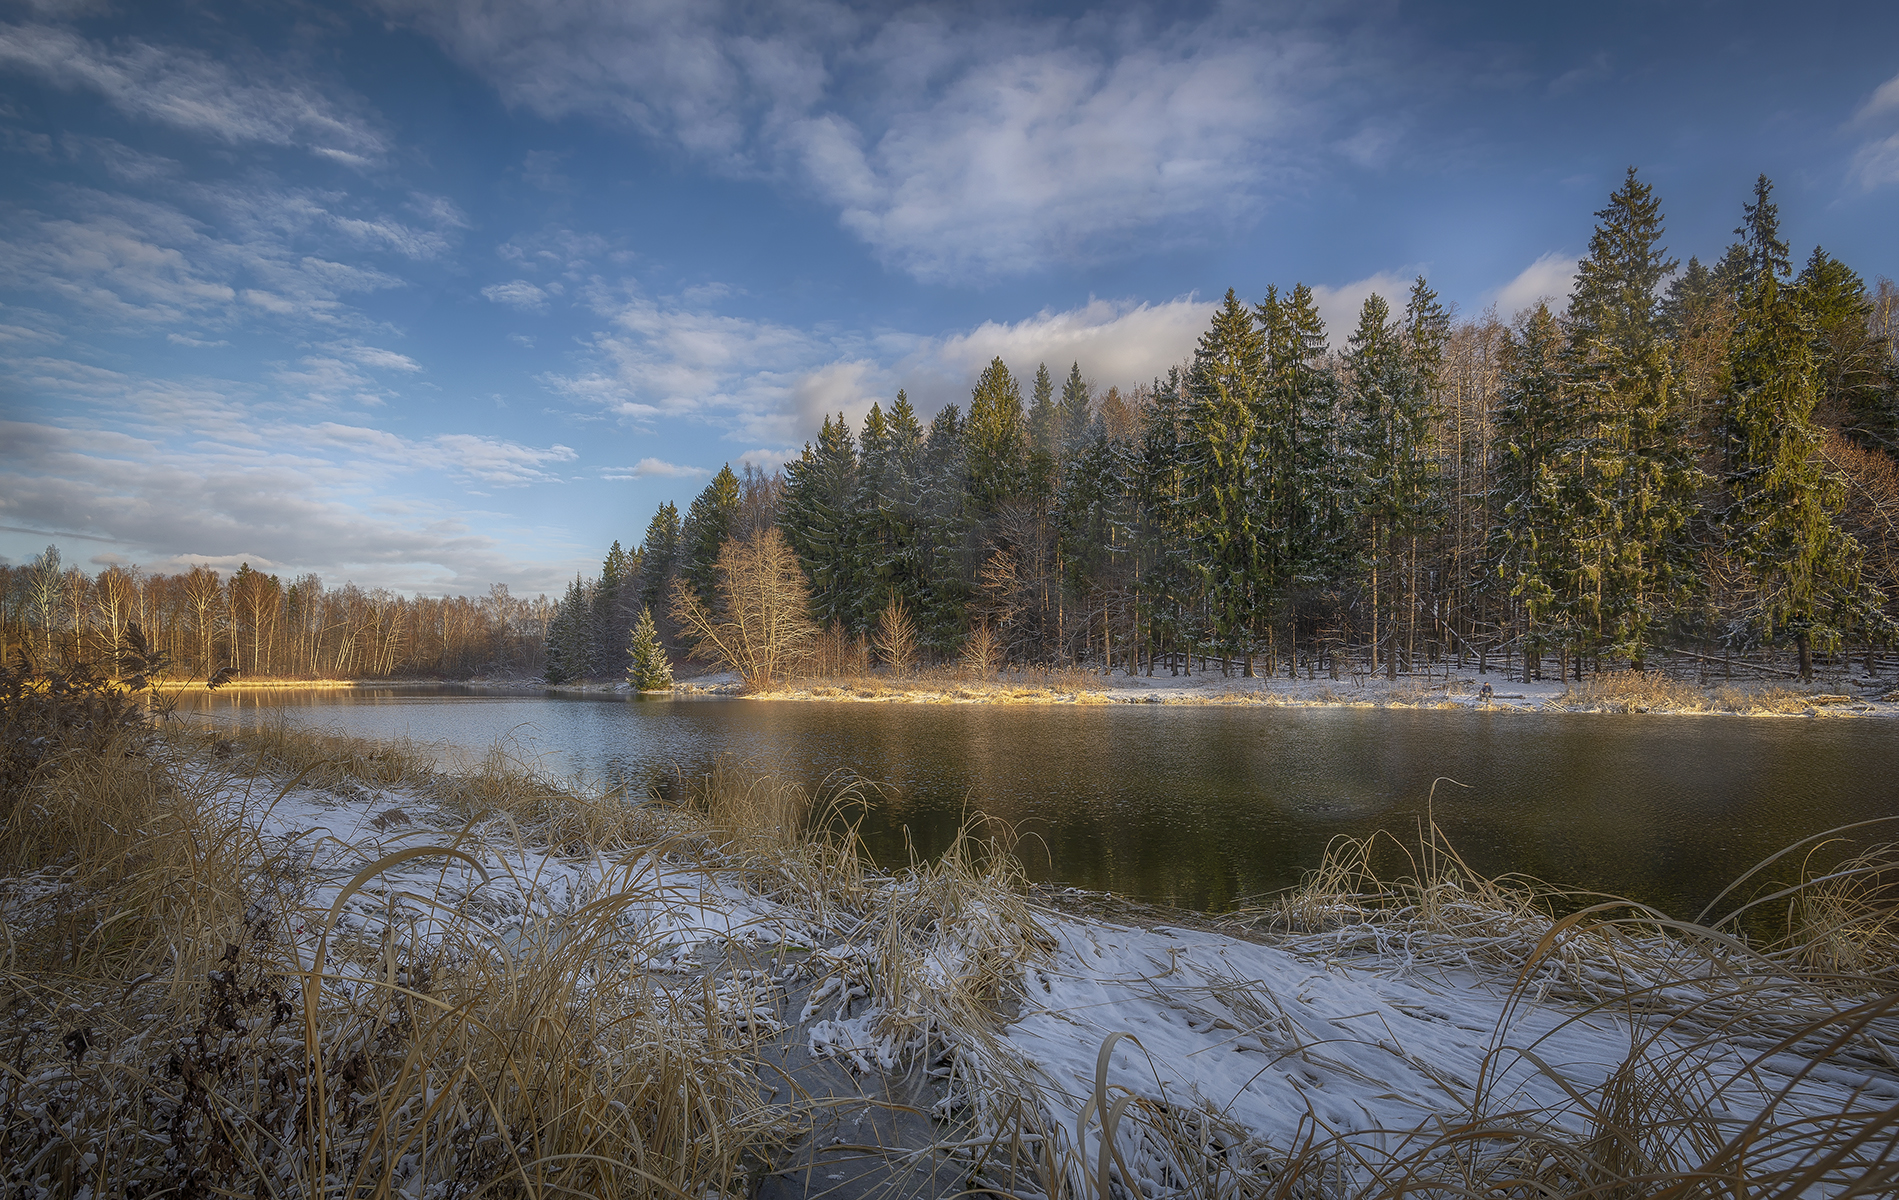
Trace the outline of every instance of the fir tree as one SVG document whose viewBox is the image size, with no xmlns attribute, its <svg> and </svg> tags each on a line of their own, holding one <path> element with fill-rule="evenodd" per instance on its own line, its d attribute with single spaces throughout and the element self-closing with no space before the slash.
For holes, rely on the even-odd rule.
<svg viewBox="0 0 1899 1200">
<path fill-rule="evenodd" d="M 674 684 L 670 663 L 660 642 L 657 628 L 649 608 L 642 606 L 637 622 L 630 635 L 627 651 L 630 662 L 626 670 L 626 678 L 635 690 L 644 691 L 668 689 Z"/>
<path fill-rule="evenodd" d="M 740 511 L 740 491 L 738 479 L 726 463 L 692 503 L 681 527 L 681 573 L 703 600 L 709 597 L 716 580 L 715 567 L 721 546 L 732 536 Z"/>
<path fill-rule="evenodd" d="M 1588 255 L 1579 266 L 1568 315 L 1570 338 L 1567 372 L 1574 403 L 1579 406 L 1578 433 L 1570 439 L 1562 470 L 1577 499 L 1570 516 L 1573 550 L 1568 588 L 1580 635 L 1624 654 L 1640 670 L 1659 618 L 1683 604 L 1693 579 L 1688 529 L 1701 476 L 1696 468 L 1661 326 L 1661 283 L 1677 265 L 1660 244 L 1662 221 L 1659 201 L 1630 167 L 1624 183 L 1600 212 Z"/>
<path fill-rule="evenodd" d="M 1019 388 L 1002 360 L 996 357 L 981 375 L 973 391 L 965 434 L 970 495 L 980 515 L 992 516 L 1008 500 L 1020 494 L 1027 484 L 1027 429 Z"/>
<path fill-rule="evenodd" d="M 1527 622 L 1524 640 L 1524 681 L 1540 677 L 1540 650 L 1548 641 L 1551 623 L 1562 614 L 1558 603 L 1567 593 L 1569 491 L 1564 485 L 1562 455 L 1572 433 L 1562 374 L 1563 334 L 1547 304 L 1539 304 L 1517 329 L 1506 334 L 1495 415 L 1497 450 L 1492 509 L 1502 518 L 1491 534 L 1499 576 L 1520 604 Z"/>
<path fill-rule="evenodd" d="M 1200 339 L 1188 381 L 1187 436 L 1182 455 L 1187 474 L 1186 528 L 1209 607 L 1213 637 L 1226 654 L 1245 653 L 1245 675 L 1252 675 L 1252 645 L 1248 634 L 1261 593 L 1261 526 L 1255 508 L 1258 408 L 1265 381 L 1265 346 L 1251 311 L 1230 288 L 1208 331 Z"/>
<path fill-rule="evenodd" d="M 1839 635 L 1839 617 L 1848 610 L 1858 586 L 1858 546 L 1836 523 L 1844 488 L 1828 471 L 1819 453 L 1820 434 L 1811 421 L 1818 394 L 1812 330 L 1798 301 L 1769 268 L 1757 275 L 1740 309 L 1730 362 L 1724 426 L 1728 463 L 1728 485 L 1735 499 L 1726 522 L 1731 546 L 1750 571 L 1757 586 L 1753 624 L 1769 640 L 1791 637 L 1797 648 L 1802 679 L 1811 679 L 1813 643 L 1831 644 Z M 1771 259 L 1757 249 L 1755 260 L 1771 264 Z"/>
<path fill-rule="evenodd" d="M 852 505 L 857 489 L 858 463 L 854 439 L 842 412 L 834 418 L 826 417 L 815 445 L 807 443 L 799 460 L 787 464 L 785 492 L 779 522 L 788 543 L 811 580 L 813 613 L 821 626 L 836 624 L 859 629 L 859 582 Z"/>
<path fill-rule="evenodd" d="M 669 501 L 659 506 L 646 531 L 638 556 L 640 579 L 639 602 L 646 610 L 662 604 L 669 595 L 672 579 L 677 567 L 680 533 L 680 521 L 676 506 Z"/>
</svg>

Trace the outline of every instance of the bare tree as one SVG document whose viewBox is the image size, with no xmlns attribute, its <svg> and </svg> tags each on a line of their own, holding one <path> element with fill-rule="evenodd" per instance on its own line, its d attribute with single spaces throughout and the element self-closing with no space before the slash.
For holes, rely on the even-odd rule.
<svg viewBox="0 0 1899 1200">
<path fill-rule="evenodd" d="M 901 677 L 915 658 L 917 647 L 916 625 L 893 590 L 880 616 L 874 646 L 895 677 Z"/>
<path fill-rule="evenodd" d="M 987 622 L 978 621 L 971 628 L 964 640 L 961 652 L 961 662 L 965 669 L 984 679 L 994 676 L 1000 665 L 1002 646 L 993 629 Z"/>
<path fill-rule="evenodd" d="M 709 608 L 681 581 L 674 581 L 673 615 L 693 644 L 692 657 L 718 663 L 738 673 L 749 687 L 763 687 L 804 659 L 819 631 L 809 616 L 809 590 L 805 576 L 779 529 L 774 526 L 722 544 L 715 565 L 714 607 Z"/>
</svg>

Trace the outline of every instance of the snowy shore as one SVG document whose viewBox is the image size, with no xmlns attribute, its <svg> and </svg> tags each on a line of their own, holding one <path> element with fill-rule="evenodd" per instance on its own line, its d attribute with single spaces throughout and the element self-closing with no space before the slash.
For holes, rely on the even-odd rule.
<svg viewBox="0 0 1899 1200">
<path fill-rule="evenodd" d="M 1890 1011 L 1838 1039 L 1788 1020 L 1788 1003 L 1848 1013 L 1859 1000 L 1763 984 L 1755 1013 L 1706 1020 L 1705 1007 L 1736 1008 L 1732 961 L 1649 928 L 1614 950 L 1530 913 L 1496 910 L 1452 882 L 1437 898 L 1483 936 L 1447 934 L 1447 924 L 1340 909 L 1300 930 L 1140 927 L 1070 915 L 1011 895 L 1009 878 L 962 863 L 867 879 L 854 897 L 801 889 L 717 855 L 564 853 L 507 825 L 472 829 L 412 791 L 350 787 L 289 789 L 262 817 L 266 840 L 311 846 L 303 910 L 338 913 L 335 929 L 364 944 L 429 938 L 447 905 L 520 954 L 557 947 L 577 915 L 615 895 L 616 940 L 659 1002 L 759 1034 L 761 1061 L 796 1062 L 788 1078 L 822 1124 L 840 1095 L 877 1103 L 901 1091 L 935 1118 L 886 1128 L 872 1150 L 861 1135 L 808 1138 L 778 1188 L 860 1194 L 899 1183 L 951 1194 L 984 1165 L 994 1181 L 1000 1139 L 1041 1137 L 1042 1187 L 1051 1166 L 1088 1195 L 1098 1169 L 1148 1196 L 1180 1193 L 1191 1170 L 1263 1178 L 1321 1144 L 1343 1174 L 1369 1181 L 1386 1161 L 1502 1154 L 1446 1137 L 1446 1130 L 1484 1125 L 1492 1139 L 1583 1144 L 1600 1137 L 1620 1087 L 1662 1091 L 1665 1111 L 1704 1109 L 1705 1133 L 1757 1172 L 1811 1165 L 1811 1148 L 1760 1138 L 1760 1131 L 1888 1114 L 1899 1104 L 1899 1065 L 1879 1051 L 1899 1034 Z M 452 843 L 465 858 L 423 854 L 386 868 L 345 897 L 342 890 L 368 865 L 404 849 Z M 320 932 L 313 921 L 296 934 L 300 955 L 314 955 Z M 1216 1164 L 1178 1162 L 1197 1138 Z"/>
</svg>

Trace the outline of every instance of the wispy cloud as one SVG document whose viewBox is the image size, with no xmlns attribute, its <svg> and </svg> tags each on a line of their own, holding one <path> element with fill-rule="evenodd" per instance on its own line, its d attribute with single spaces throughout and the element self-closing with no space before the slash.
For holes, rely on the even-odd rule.
<svg viewBox="0 0 1899 1200">
<path fill-rule="evenodd" d="M 1875 131 L 1862 142 L 1853 159 L 1852 176 L 1864 187 L 1869 189 L 1891 183 L 1899 183 L 1899 76 L 1895 76 L 1876 89 L 1854 116 L 1854 125 Z"/>
<path fill-rule="evenodd" d="M 1136 10 L 1070 19 L 985 16 L 916 8 L 881 16 L 823 0 L 773 14 L 715 3 L 552 6 L 531 0 L 498 0 L 475 9 L 449 0 L 383 0 L 384 7 L 440 41 L 452 56 L 491 82 L 508 102 L 551 118 L 582 113 L 629 125 L 728 174 L 769 177 L 825 198 L 845 226 L 894 264 L 924 279 L 976 279 L 1017 274 L 1124 248 L 1127 239 L 1203 239 L 1255 218 L 1278 191 L 1310 177 L 1332 155 L 1386 154 L 1393 140 L 1365 97 L 1395 86 L 1403 71 L 1372 48 L 1375 22 L 1353 31 L 1350 13 L 1322 18 L 1294 8 L 1265 13 L 1225 6 L 1173 23 Z"/>
<path fill-rule="evenodd" d="M 526 280 L 515 280 L 509 282 L 485 286 L 481 290 L 481 295 L 492 302 L 530 311 L 537 311 L 545 308 L 549 292 Z"/>
<path fill-rule="evenodd" d="M 597 362 L 593 370 L 547 378 L 562 393 L 644 428 L 664 419 L 686 419 L 721 429 L 728 440 L 797 443 L 812 435 L 827 415 L 843 412 L 855 424 L 875 402 L 889 403 L 901 387 L 926 416 L 948 402 L 964 403 L 977 376 L 996 356 L 1027 377 L 1043 362 L 1059 377 L 1078 361 L 1092 381 L 1126 387 L 1150 381 L 1189 357 L 1213 307 L 1190 297 L 1154 304 L 1094 300 L 1073 310 L 1047 310 L 1016 322 L 986 322 L 969 329 L 930 336 L 891 330 L 844 332 L 756 320 L 642 295 L 625 304 L 592 343 Z M 761 450 L 746 460 L 764 464 L 773 452 Z"/>
<path fill-rule="evenodd" d="M 0 68 L 32 74 L 61 90 L 94 92 L 123 113 L 233 145 L 258 144 L 299 147 L 321 157 L 361 167 L 382 159 L 389 150 L 384 137 L 353 107 L 281 65 L 255 60 L 238 64 L 192 49 L 127 39 L 107 45 L 62 28 L 38 24 L 0 24 Z"/>
</svg>

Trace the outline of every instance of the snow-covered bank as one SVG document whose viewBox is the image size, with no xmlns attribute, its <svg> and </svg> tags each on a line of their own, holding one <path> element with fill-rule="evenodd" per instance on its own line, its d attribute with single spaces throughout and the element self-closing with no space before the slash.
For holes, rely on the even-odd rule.
<svg viewBox="0 0 1899 1200">
<path fill-rule="evenodd" d="M 1031 672 L 981 681 L 944 672 L 902 679 L 877 676 L 859 680 L 796 680 L 748 694 L 758 699 L 950 704 L 1011 703 L 1219 705 L 1465 709 L 1488 712 L 1636 712 L 1827 716 L 1899 716 L 1899 682 L 1889 678 L 1835 680 L 1807 685 L 1753 681 L 1702 683 L 1657 671 L 1639 675 L 1622 671 L 1575 683 L 1548 678 L 1527 682 L 1493 671 L 1454 668 L 1389 680 L 1380 675 L 1347 676 L 1343 679 L 1223 675 L 1216 669 L 1189 675 L 1063 672 Z M 680 692 L 739 692 L 736 679 L 719 676 L 680 685 Z"/>
<path fill-rule="evenodd" d="M 1393 1170 L 1493 1179 L 1530 1169 L 1531 1154 L 1550 1182 L 1586 1178 L 1605 1139 L 1628 1135 L 1623 1150 L 1648 1177 L 1716 1169 L 1786 1194 L 1841 1195 L 1897 1174 L 1899 1016 L 1889 986 L 1846 988 L 1786 972 L 1720 936 L 1675 935 L 1626 907 L 1603 923 L 1559 922 L 1484 886 L 1465 886 L 1453 869 L 1397 909 L 1354 907 L 1343 895 L 1250 928 L 1143 927 L 1070 915 L 1027 902 L 1006 858 L 965 842 L 948 861 L 883 878 L 848 869 L 819 878 L 720 839 L 578 854 L 531 838 L 510 822 L 469 827 L 466 818 L 399 790 L 291 789 L 263 817 L 269 839 L 312 847 L 304 905 L 329 911 L 348 882 L 376 860 L 426 845 L 455 846 L 472 861 L 420 854 L 382 870 L 343 900 L 341 926 L 366 946 L 397 936 L 413 952 L 447 906 L 517 953 L 548 952 L 585 927 L 590 956 L 607 954 L 646 981 L 650 996 L 693 1019 L 720 1021 L 762 1039 L 761 1058 L 794 1048 L 803 1063 L 831 1062 L 867 1096 L 887 1095 L 894 1077 L 924 1071 L 938 1080 L 925 1097 L 938 1121 L 871 1156 L 903 1167 L 940 1160 L 1019 1192 L 1053 1192 L 1059 1175 L 1077 1195 L 1194 1194 L 1215 1177 L 1262 1191 L 1287 1171 L 1309 1171 L 1335 1196 L 1372 1192 Z M 605 904 L 617 932 L 602 940 L 592 914 Z M 808 1067 L 793 1091 L 820 1092 Z M 811 1115 L 787 1108 L 793 1137 Z M 822 1159 L 806 1169 L 806 1184 L 823 1180 Z M 834 1102 L 835 1075 L 827 1089 L 807 1099 Z"/>
<path fill-rule="evenodd" d="M 952 1195 L 977 1186 L 1022 1196 L 1383 1195 L 1393 1185 L 1540 1197 L 1609 1186 L 1644 1195 L 1712 1174 L 1778 1195 L 1888 1194 L 1899 1181 L 1899 1007 L 1886 858 L 1801 891 L 1802 936 L 1762 952 L 1729 932 L 1677 926 L 1628 904 L 1557 918 L 1527 886 L 1478 879 L 1439 841 L 1418 848 L 1417 879 L 1381 884 L 1347 847 L 1303 890 L 1233 919 L 1106 921 L 1031 894 L 1007 845 L 972 829 L 942 859 L 879 875 L 845 835 L 807 831 L 814 798 L 769 777 L 728 771 L 663 804 L 566 790 L 496 756 L 464 776 L 434 774 L 412 747 L 278 731 L 174 736 L 37 795 L 33 817 L 77 848 L 57 863 L 0 879 L 7 1037 L 17 1054 L 0 1087 L 11 1154 L 3 1181 L 27 1195 L 79 1195 L 71 1171 L 94 1172 L 91 1195 L 142 1187 L 237 1192 L 378 1191 L 448 1199 L 492 1190 L 525 1195 Z"/>
</svg>

